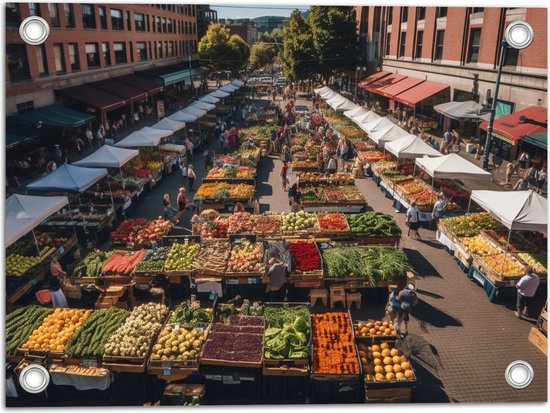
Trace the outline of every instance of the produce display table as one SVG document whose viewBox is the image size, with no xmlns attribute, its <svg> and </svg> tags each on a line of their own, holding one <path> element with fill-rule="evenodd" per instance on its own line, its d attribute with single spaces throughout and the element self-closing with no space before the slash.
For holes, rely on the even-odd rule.
<svg viewBox="0 0 550 413">
<path fill-rule="evenodd" d="M 510 281 L 508 284 L 502 283 L 500 285 L 496 285 L 481 270 L 472 264 L 467 275 L 469 279 L 478 283 L 484 290 L 486 294 L 491 302 L 495 301 L 499 297 L 515 297 L 517 293 L 516 292 L 515 281 Z"/>
<path fill-rule="evenodd" d="M 212 366 L 208 366 L 201 363 L 200 372 L 202 377 L 204 377 L 206 389 L 205 394 L 205 404 L 226 404 L 228 400 L 232 400 L 237 399 L 242 404 L 256 404 L 261 402 L 262 390 L 261 381 L 262 383 L 261 368 L 232 367 Z"/>
</svg>

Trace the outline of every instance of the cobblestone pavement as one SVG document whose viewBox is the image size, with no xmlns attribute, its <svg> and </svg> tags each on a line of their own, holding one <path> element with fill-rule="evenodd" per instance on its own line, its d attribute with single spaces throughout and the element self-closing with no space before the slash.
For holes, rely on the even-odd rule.
<svg viewBox="0 0 550 413">
<path fill-rule="evenodd" d="M 532 324 L 514 318 L 513 299 L 496 304 L 489 302 L 483 290 L 469 279 L 458 267 L 453 259 L 435 240 L 435 232 L 421 229 L 422 242 L 403 236 L 401 245 L 418 274 L 417 284 L 419 299 L 409 326 L 409 334 L 404 341 L 404 345 L 412 354 L 418 378 L 418 383 L 413 394 L 413 401 L 418 402 L 541 402 L 547 400 L 547 359 L 527 338 Z M 279 177 L 281 162 L 273 156 L 261 159 L 257 189 L 262 210 L 289 211 L 288 198 L 282 187 Z M 155 217 L 160 213 L 162 194 L 169 193 L 174 197 L 182 181 L 181 176 L 176 172 L 162 180 L 156 189 L 144 198 L 133 212 L 133 216 Z M 359 179 L 356 184 L 363 193 L 372 209 L 393 215 L 402 229 L 406 229 L 403 213 L 395 213 L 390 200 L 384 197 L 372 180 Z M 516 390 L 508 386 L 504 378 L 505 369 L 510 362 L 519 359 L 529 362 L 534 368 L 534 381 L 527 389 Z M 366 293 L 361 311 L 351 311 L 361 317 L 382 318 L 384 309 L 384 298 Z M 197 154 L 193 163 L 197 166 L 197 189 L 204 175 L 202 154 Z M 188 223 L 189 214 L 182 219 Z M 300 100 L 298 104 L 311 104 Z"/>
</svg>

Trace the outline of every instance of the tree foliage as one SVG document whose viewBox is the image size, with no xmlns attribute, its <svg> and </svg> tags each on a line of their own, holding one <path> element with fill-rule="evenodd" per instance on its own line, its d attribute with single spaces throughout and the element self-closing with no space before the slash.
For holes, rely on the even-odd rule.
<svg viewBox="0 0 550 413">
<path fill-rule="evenodd" d="M 250 53 L 250 66 L 252 70 L 256 69 L 269 64 L 272 64 L 278 52 L 276 46 L 272 44 L 262 42 L 258 42 L 252 46 Z"/>
<path fill-rule="evenodd" d="M 228 70 L 235 71 L 240 69 L 247 63 L 250 53 L 250 49 L 247 43 L 238 35 L 231 35 L 229 29 L 217 23 L 213 23 L 209 25 L 206 35 L 201 38 L 198 47 L 200 58 L 209 69 L 214 70 Z"/>
<path fill-rule="evenodd" d="M 284 28 L 284 49 L 282 59 L 285 76 L 292 80 L 303 80 L 309 78 L 315 73 L 318 59 L 315 48 L 313 36 L 307 23 L 304 19 L 300 11 L 295 10 Z"/>
</svg>

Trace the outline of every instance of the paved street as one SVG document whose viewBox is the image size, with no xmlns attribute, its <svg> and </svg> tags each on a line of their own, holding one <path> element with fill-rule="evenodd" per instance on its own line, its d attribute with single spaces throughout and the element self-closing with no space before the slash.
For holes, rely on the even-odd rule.
<svg viewBox="0 0 550 413">
<path fill-rule="evenodd" d="M 401 245 L 418 274 L 417 286 L 420 300 L 409 326 L 410 333 L 403 342 L 413 356 L 418 376 L 418 383 L 413 396 L 414 402 L 450 402 L 545 401 L 547 397 L 547 358 L 527 338 L 532 324 L 514 317 L 514 299 L 494 304 L 489 301 L 481 288 L 466 277 L 449 254 L 435 240 L 435 231 L 419 230 L 425 241 L 421 242 L 403 236 Z M 262 158 L 259 166 L 257 191 L 262 210 L 289 211 L 287 194 L 283 191 L 279 177 L 281 162 L 275 157 Z M 134 212 L 135 216 L 155 217 L 160 214 L 163 193 L 169 193 L 174 197 L 182 181 L 181 176 L 176 172 L 160 182 L 157 188 L 141 201 Z M 371 179 L 358 179 L 357 185 L 366 198 L 370 207 L 374 210 L 393 215 L 406 235 L 404 214 L 394 212 L 390 200 L 384 197 Z M 527 361 L 534 367 L 535 379 L 527 389 L 516 390 L 508 386 L 504 378 L 504 371 L 510 362 L 519 359 Z M 353 316 L 379 318 L 383 316 L 385 303 L 382 297 L 369 292 L 364 299 L 363 307 L 360 311 L 352 310 Z M 197 189 L 204 174 L 202 154 L 197 154 L 193 163 L 197 169 Z M 188 227 L 188 213 L 183 220 L 183 226 Z M 310 102 L 299 100 L 297 104 L 306 104 L 310 106 Z"/>
</svg>

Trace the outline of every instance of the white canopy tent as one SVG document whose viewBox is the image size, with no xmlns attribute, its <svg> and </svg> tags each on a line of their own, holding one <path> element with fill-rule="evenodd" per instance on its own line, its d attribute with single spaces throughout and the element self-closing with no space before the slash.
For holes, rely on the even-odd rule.
<svg viewBox="0 0 550 413">
<path fill-rule="evenodd" d="M 462 177 L 477 180 L 485 180 L 489 182 L 492 174 L 480 168 L 467 160 L 456 154 L 449 154 L 449 155 L 432 158 L 417 158 L 415 162 L 421 168 L 429 174 L 434 179 L 457 179 Z"/>
<path fill-rule="evenodd" d="M 322 92 L 327 91 L 325 90 L 330 89 L 326 86 L 321 86 L 323 87 L 316 88 L 312 91 L 314 91 L 314 93 L 319 94 Z"/>
<path fill-rule="evenodd" d="M 189 106 L 185 108 L 180 111 L 189 114 L 196 117 L 197 119 L 203 117 L 205 114 L 206 116 L 207 111 L 191 106 Z"/>
<path fill-rule="evenodd" d="M 503 191 L 473 190 L 471 194 L 471 201 L 475 202 L 500 221 L 505 226 L 510 230 L 537 231 L 546 233 L 548 224 L 548 200 L 542 196 L 531 190 L 521 191 Z"/>
<path fill-rule="evenodd" d="M 188 113 L 185 113 L 181 111 L 178 111 L 171 115 L 166 118 L 174 121 L 187 123 L 187 122 L 191 123 L 196 121 L 198 116 L 194 116 Z"/>
<path fill-rule="evenodd" d="M 369 110 L 360 106 L 357 106 L 356 108 L 349 110 L 345 111 L 344 114 L 347 117 L 352 120 L 356 117 L 360 117 L 365 115 L 369 112 L 371 112 Z"/>
<path fill-rule="evenodd" d="M 400 159 L 412 159 L 425 156 L 434 157 L 442 156 L 442 154 L 415 135 L 409 134 L 402 138 L 389 142 L 385 144 L 385 150 L 386 150 L 395 156 Z"/>
<path fill-rule="evenodd" d="M 318 94 L 325 100 L 327 100 L 333 98 L 337 96 L 341 96 L 338 93 L 329 88 L 326 89 Z"/>
<path fill-rule="evenodd" d="M 232 93 L 239 89 L 238 87 L 230 84 L 228 84 L 218 89 L 225 92 Z"/>
<path fill-rule="evenodd" d="M 165 118 L 153 125 L 151 128 L 161 130 L 169 130 L 173 132 L 174 133 L 182 129 L 186 126 L 185 122 L 179 122 L 175 120 L 167 118 Z"/>
<path fill-rule="evenodd" d="M 237 79 L 236 79 L 232 81 L 231 84 L 232 85 L 236 86 L 236 87 L 240 88 L 244 86 L 244 83 L 241 81 Z"/>
<path fill-rule="evenodd" d="M 383 117 L 378 116 L 376 117 L 370 117 L 364 121 L 359 125 L 363 130 L 369 133 L 376 127 L 383 122 L 385 118 Z"/>
<path fill-rule="evenodd" d="M 44 192 L 48 191 L 71 192 L 76 192 L 81 193 L 93 185 L 108 174 L 107 168 L 87 168 L 64 164 L 55 170 L 47 175 L 37 180 L 26 186 L 27 190 L 32 191 L 39 191 Z"/>
<path fill-rule="evenodd" d="M 75 162 L 71 165 L 92 168 L 120 168 L 132 159 L 139 155 L 139 150 L 119 148 L 107 145 L 103 145 L 92 154 L 78 161 Z"/>
<path fill-rule="evenodd" d="M 398 126 L 396 124 L 396 127 L 392 128 L 387 132 L 379 138 L 377 144 L 382 147 L 385 148 L 387 144 L 396 141 L 400 140 L 410 135 L 410 134 Z"/>
<path fill-rule="evenodd" d="M 388 134 L 388 138 L 384 141 L 389 141 L 398 139 L 407 135 L 405 131 L 397 125 L 386 118 L 382 118 L 382 120 L 372 127 L 368 135 L 370 139 L 374 141 L 378 145 L 383 145 L 383 138 Z"/>
<path fill-rule="evenodd" d="M 483 107 L 482 105 L 474 101 L 468 101 L 458 102 L 454 101 L 452 102 L 448 102 L 434 106 L 435 111 L 455 120 L 462 121 L 478 121 L 489 120 L 490 114 L 488 113 L 481 115 L 479 114 Z"/>
<path fill-rule="evenodd" d="M 354 109 L 358 108 L 358 105 L 357 105 L 348 99 L 343 97 L 344 96 L 338 95 L 340 96 L 330 100 L 326 102 L 336 111 L 345 111 Z"/>
<path fill-rule="evenodd" d="M 381 118 L 380 116 L 373 111 L 368 111 L 367 113 L 356 115 L 351 117 L 351 119 L 356 125 L 361 126 L 362 123 L 367 124 L 375 120 L 380 120 Z"/>
<path fill-rule="evenodd" d="M 219 102 L 220 100 L 220 99 L 209 94 L 209 95 L 202 96 L 199 100 L 200 101 L 212 104 L 215 104 Z"/>
<path fill-rule="evenodd" d="M 145 127 L 140 130 L 132 133 L 122 140 L 115 144 L 115 146 L 120 147 L 130 148 L 139 147 L 149 147 L 158 146 L 162 138 L 170 136 L 174 133 L 170 130 L 154 129 L 149 127 Z"/>
<path fill-rule="evenodd" d="M 231 94 L 220 89 L 217 90 L 209 94 L 209 96 L 212 96 L 216 98 L 224 98 L 230 95 Z"/>
<path fill-rule="evenodd" d="M 216 105 L 212 104 L 202 101 L 199 100 L 191 104 L 190 107 L 195 108 L 197 108 L 201 110 L 209 111 L 215 109 Z"/>
<path fill-rule="evenodd" d="M 5 236 L 6 248 L 28 233 L 50 216 L 68 204 L 68 198 L 64 196 L 46 197 L 15 194 L 11 196 L 6 200 L 5 207 Z"/>
</svg>

